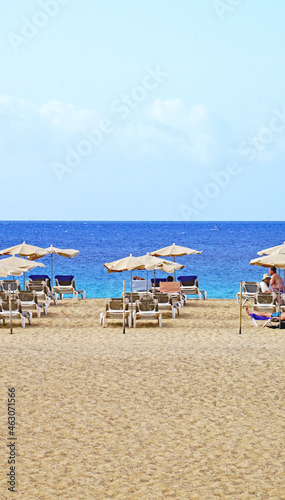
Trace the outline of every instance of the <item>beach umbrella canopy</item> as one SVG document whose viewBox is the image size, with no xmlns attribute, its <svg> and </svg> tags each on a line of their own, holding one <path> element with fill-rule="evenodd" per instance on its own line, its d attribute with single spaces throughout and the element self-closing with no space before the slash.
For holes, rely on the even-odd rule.
<svg viewBox="0 0 285 500">
<path fill-rule="evenodd" d="M 185 266 L 181 264 L 175 262 L 160 258 L 154 256 L 148 253 L 147 254 L 139 257 L 145 265 L 145 268 L 147 271 L 152 270 L 161 270 L 167 273 L 172 273 L 176 270 L 180 270 L 184 268 Z"/>
<path fill-rule="evenodd" d="M 64 257 L 68 258 L 72 257 L 73 258 L 77 256 L 80 252 L 79 250 L 71 249 L 63 249 L 57 248 L 52 245 L 51 246 L 45 249 L 46 253 L 53 255 L 53 254 L 57 254 Z"/>
<path fill-rule="evenodd" d="M 274 266 L 276 267 L 285 269 L 285 253 L 273 253 L 273 254 L 261 256 L 250 261 L 250 265 L 255 265 L 265 267 L 270 267 Z"/>
<path fill-rule="evenodd" d="M 18 255 L 21 257 L 27 257 L 31 260 L 34 260 L 42 257 L 47 254 L 47 251 L 43 248 L 28 244 L 24 242 L 18 245 L 13 246 L 0 251 L 0 255 Z"/>
<path fill-rule="evenodd" d="M 183 265 L 162 259 L 157 258 L 149 254 L 144 255 L 139 257 L 134 257 L 131 253 L 130 256 L 124 258 L 110 263 L 105 263 L 104 265 L 107 269 L 109 273 L 116 272 L 130 271 L 137 270 L 146 270 L 148 271 L 156 269 L 160 269 L 167 273 L 171 273 L 175 270 L 181 269 L 184 267 Z"/>
<path fill-rule="evenodd" d="M 104 266 L 108 271 L 109 273 L 118 272 L 130 271 L 137 270 L 141 270 L 145 269 L 145 268 L 143 261 L 138 257 L 134 257 L 131 253 L 130 256 L 114 261 L 109 263 L 105 263 Z"/>
<path fill-rule="evenodd" d="M 158 257 L 161 256 L 170 256 L 174 257 L 174 261 L 175 263 L 175 258 L 176 256 L 180 256 L 196 254 L 201 254 L 202 252 L 203 251 L 198 251 L 190 248 L 178 245 L 177 246 L 174 242 L 172 245 L 162 248 L 152 252 L 150 252 L 152 256 L 153 255 Z M 176 278 L 176 274 L 174 270 L 175 280 Z"/>
<path fill-rule="evenodd" d="M 139 257 L 145 265 L 145 269 L 147 270 L 147 285 L 146 292 L 148 289 L 148 271 L 153 269 L 154 273 L 154 279 L 155 277 L 155 270 L 159 270 L 169 274 L 175 272 L 176 270 L 180 270 L 184 268 L 185 266 L 181 264 L 175 262 L 160 258 L 154 256 L 148 253 L 147 254 L 140 257 Z"/>
<path fill-rule="evenodd" d="M 265 249 L 264 249 L 260 251 L 256 253 L 261 256 L 263 255 L 280 254 L 285 254 L 285 241 L 283 244 Z"/>
<path fill-rule="evenodd" d="M 180 256 L 196 254 L 201 254 L 202 252 L 203 251 L 198 251 L 187 247 L 176 245 L 174 242 L 172 245 L 162 248 L 152 252 L 150 252 L 151 255 L 158 256 L 174 256 L 172 257 Z"/>
<path fill-rule="evenodd" d="M 53 255 L 55 254 L 68 258 L 73 258 L 77 256 L 80 252 L 79 250 L 71 249 L 62 249 L 55 247 L 52 244 L 51 246 L 45 249 L 46 253 L 51 255 L 51 286 L 53 286 Z"/>
<path fill-rule="evenodd" d="M 13 255 L 12 257 L 5 258 L 0 260 L 0 265 L 3 264 L 10 265 L 19 268 L 24 272 L 28 271 L 36 267 L 44 267 L 46 266 L 42 263 L 38 263 L 40 262 L 35 263 L 23 258 L 17 257 Z"/>
<path fill-rule="evenodd" d="M 7 259 L 2 259 L 4 260 L 0 260 L 0 277 L 5 277 L 5 278 L 9 275 L 16 276 L 20 276 L 23 274 L 23 270 L 15 266 L 13 266 L 8 263 L 8 264 L 2 261 Z"/>
<path fill-rule="evenodd" d="M 0 255 L 12 255 L 13 257 L 17 254 L 21 257 L 25 257 L 33 260 L 38 259 L 46 255 L 47 251 L 43 248 L 28 244 L 24 240 L 24 242 L 18 245 L 13 246 L 0 251 Z M 10 264 L 15 265 L 18 267 L 22 268 L 24 272 L 31 269 L 33 267 L 35 267 L 40 264 L 36 264 L 31 267 L 26 267 L 24 270 L 25 265 L 21 261 L 28 262 L 24 259 L 20 259 L 20 261 L 16 261 L 14 263 L 10 260 Z M 25 286 L 25 276 L 24 278 L 24 288 Z M 42 263 L 39 265 L 45 267 Z"/>
</svg>

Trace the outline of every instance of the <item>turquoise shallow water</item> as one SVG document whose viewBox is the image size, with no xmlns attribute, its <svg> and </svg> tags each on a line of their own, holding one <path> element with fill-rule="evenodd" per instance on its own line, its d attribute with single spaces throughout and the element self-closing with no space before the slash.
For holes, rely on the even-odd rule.
<svg viewBox="0 0 285 500">
<path fill-rule="evenodd" d="M 0 226 L 0 249 L 20 243 L 24 240 L 28 243 L 43 247 L 52 245 L 63 248 L 74 248 L 80 250 L 79 256 L 72 260 L 54 255 L 54 274 L 75 274 L 77 288 L 84 288 L 89 298 L 116 296 L 122 293 L 122 280 L 126 279 L 127 290 L 130 288 L 130 272 L 109 274 L 102 264 L 130 255 L 140 255 L 174 243 L 204 251 L 201 255 L 186 256 L 176 259 L 186 266 L 181 274 L 198 274 L 200 288 L 207 290 L 209 298 L 234 298 L 239 288 L 239 280 L 260 280 L 265 269 L 248 265 L 260 249 L 284 243 L 285 237 L 285 222 L 95 222 L 47 222 L 31 221 L 19 222 L 1 221 Z M 50 274 L 50 256 L 40 259 L 47 266 L 43 273 Z M 33 270 L 34 275 L 42 272 L 40 268 Z M 145 277 L 146 273 L 140 271 L 135 274 Z M 167 276 L 162 272 L 161 277 Z"/>
</svg>

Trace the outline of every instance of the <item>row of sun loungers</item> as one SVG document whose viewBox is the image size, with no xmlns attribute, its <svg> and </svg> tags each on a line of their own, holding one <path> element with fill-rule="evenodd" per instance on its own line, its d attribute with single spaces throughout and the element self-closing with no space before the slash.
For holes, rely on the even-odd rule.
<svg viewBox="0 0 285 500">
<path fill-rule="evenodd" d="M 160 328 L 162 325 L 162 313 L 167 312 L 171 313 L 173 319 L 181 314 L 182 307 L 187 304 L 187 295 L 198 295 L 199 299 L 207 297 L 207 293 L 203 290 L 199 290 L 197 276 L 180 276 L 177 282 L 170 282 L 165 279 L 153 279 L 149 281 L 143 280 L 134 280 L 132 286 L 134 291 L 131 293 L 125 293 L 125 305 L 123 301 L 123 293 L 121 298 L 112 298 L 106 299 L 106 310 L 100 313 L 100 323 L 104 328 L 106 325 L 106 319 L 111 318 L 122 318 L 125 313 L 125 323 L 131 326 L 131 323 L 135 327 L 138 320 L 143 319 L 156 319 Z"/>
<path fill-rule="evenodd" d="M 256 311 L 271 312 L 275 312 L 277 305 L 278 307 L 279 301 L 278 294 L 274 293 L 262 293 L 260 290 L 260 283 L 256 282 L 242 282 L 242 298 L 241 296 L 242 304 L 242 308 L 249 300 L 253 300 L 253 306 Z M 285 310 L 285 294 L 281 292 L 281 310 Z M 237 293 L 236 296 L 238 305 L 240 301 L 240 293 Z"/>
<path fill-rule="evenodd" d="M 2 319 L 4 325 L 6 324 L 6 320 L 9 320 L 11 314 L 13 320 L 13 318 L 18 318 L 21 320 L 22 326 L 24 329 L 26 323 L 26 319 L 28 320 L 29 324 L 32 324 L 32 312 L 30 311 L 25 311 L 23 310 L 21 301 L 18 299 L 12 299 L 11 302 L 11 311 L 10 313 L 10 308 L 9 301 L 7 300 L 0 300 L 0 319 Z"/>
<path fill-rule="evenodd" d="M 153 278 L 149 281 L 145 280 L 133 280 L 132 286 L 134 292 L 147 291 L 145 290 L 151 291 L 155 287 L 159 291 L 164 291 L 160 288 L 163 287 L 164 283 L 174 283 L 179 284 L 181 293 L 188 295 L 198 295 L 199 300 L 207 298 L 207 292 L 203 290 L 199 289 L 198 278 L 195 274 L 190 276 L 179 276 L 177 282 L 167 282 L 167 278 Z"/>
<path fill-rule="evenodd" d="M 243 308 L 248 301 L 253 301 L 253 312 L 250 316 L 254 326 L 258 326 L 258 322 L 261 321 L 263 327 L 269 323 L 273 323 L 275 320 L 279 322 L 279 317 L 274 318 L 270 318 L 262 317 L 262 314 L 268 314 L 276 313 L 280 310 L 281 312 L 285 312 L 285 294 L 283 293 L 280 294 L 280 306 L 279 303 L 279 295 L 273 292 L 269 293 L 264 293 L 260 291 L 261 289 L 259 282 L 248 282 L 244 281 L 242 284 L 242 293 L 240 298 L 240 292 L 236 294 L 237 303 L 240 304 L 241 299 Z"/>
<path fill-rule="evenodd" d="M 158 303 L 157 299 L 144 298 L 135 302 L 134 307 L 133 314 L 128 299 L 125 299 L 125 321 L 130 327 L 132 320 L 135 328 L 137 320 L 142 319 L 157 319 L 159 327 L 163 326 L 162 325 L 162 315 L 158 308 Z M 106 311 L 101 312 L 100 317 L 100 324 L 105 327 L 107 317 L 108 318 L 123 318 L 123 313 L 124 303 L 123 299 L 107 299 L 106 304 Z"/>
<path fill-rule="evenodd" d="M 85 299 L 86 293 L 84 290 L 77 290 L 75 284 L 75 280 L 74 276 L 70 275 L 59 275 L 55 276 L 56 286 L 51 288 L 50 278 L 46 275 L 31 275 L 26 283 L 26 287 L 28 291 L 36 291 L 38 296 L 41 293 L 46 295 L 56 303 L 57 303 L 58 294 L 61 300 L 65 295 L 72 295 L 76 300 L 80 295 L 82 299 Z M 20 281 L 18 280 L 0 280 L 0 286 L 1 290 L 6 291 L 10 288 L 11 292 L 21 290 Z"/>
<path fill-rule="evenodd" d="M 19 280 L 0 280 L 0 317 L 4 324 L 9 317 L 21 319 L 22 327 L 25 327 L 26 319 L 31 325 L 33 312 L 39 317 L 41 317 L 42 310 L 46 315 L 52 300 L 56 306 L 58 302 L 58 294 L 61 298 L 66 294 L 70 294 L 77 299 L 79 294 L 85 299 L 85 290 L 76 290 L 75 285 L 74 276 L 56 276 L 56 286 L 51 289 L 49 276 L 44 275 L 32 275 L 26 283 L 26 290 L 21 290 L 20 284 Z M 9 300 L 10 293 L 10 302 Z"/>
<path fill-rule="evenodd" d="M 181 287 L 179 282 L 160 282 L 159 291 L 155 287 L 152 292 L 143 291 L 130 293 L 125 293 L 125 321 L 131 326 L 132 321 L 135 328 L 138 320 L 143 319 L 157 319 L 159 327 L 162 327 L 162 312 L 171 312 L 172 318 L 176 318 L 176 315 L 180 315 L 182 307 L 186 304 L 187 300 L 186 296 L 181 291 Z M 106 318 L 122 318 L 124 305 L 122 293 L 122 298 L 106 299 L 106 310 L 100 314 L 100 324 L 105 328 Z"/>
</svg>

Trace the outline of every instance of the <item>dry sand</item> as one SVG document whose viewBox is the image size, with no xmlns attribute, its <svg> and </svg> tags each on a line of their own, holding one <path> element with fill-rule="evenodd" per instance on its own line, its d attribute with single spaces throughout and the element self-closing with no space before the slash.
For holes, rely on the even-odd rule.
<svg viewBox="0 0 285 500">
<path fill-rule="evenodd" d="M 0 400 L 1 459 L 0 498 L 36 500 L 63 499 L 126 500 L 195 499 L 285 499 L 285 414 L 284 407 L 285 373 L 284 367 L 285 331 L 253 327 L 244 312 L 242 336 L 238 334 L 238 308 L 233 300 L 189 301 L 178 320 L 164 315 L 162 329 L 152 322 L 139 323 L 138 329 L 127 329 L 123 336 L 121 324 L 109 320 L 104 330 L 99 325 L 99 313 L 104 307 L 105 300 L 74 301 L 66 299 L 57 307 L 50 307 L 48 316 L 33 320 L 33 325 L 22 329 L 18 321 L 14 321 L 14 334 L 10 336 L 8 327 L 0 327 L 1 379 Z M 7 439 L 7 386 L 16 387 L 17 494 L 7 491 L 8 456 Z"/>
</svg>

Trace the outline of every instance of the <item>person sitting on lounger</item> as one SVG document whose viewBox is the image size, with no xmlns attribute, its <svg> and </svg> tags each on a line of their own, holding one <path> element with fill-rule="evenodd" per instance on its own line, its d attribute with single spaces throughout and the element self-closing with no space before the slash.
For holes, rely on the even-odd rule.
<svg viewBox="0 0 285 500">
<path fill-rule="evenodd" d="M 270 290 L 269 285 L 270 285 L 270 281 L 271 279 L 269 274 L 264 274 L 263 277 L 262 281 L 260 283 L 260 288 L 262 293 L 272 293 L 272 290 Z"/>
<path fill-rule="evenodd" d="M 168 276 L 166 280 L 168 282 L 173 282 L 173 277 L 172 276 Z"/>
<path fill-rule="evenodd" d="M 271 275 L 270 285 L 273 291 L 274 292 L 278 293 L 280 287 L 280 291 L 283 292 L 284 290 L 284 285 L 283 281 L 281 277 L 277 275 L 275 266 L 271 266 L 269 270 L 270 277 Z"/>
</svg>

